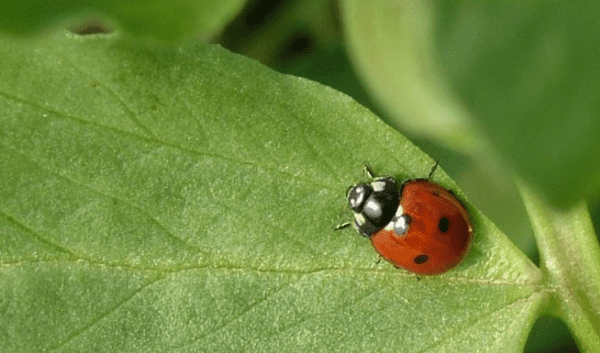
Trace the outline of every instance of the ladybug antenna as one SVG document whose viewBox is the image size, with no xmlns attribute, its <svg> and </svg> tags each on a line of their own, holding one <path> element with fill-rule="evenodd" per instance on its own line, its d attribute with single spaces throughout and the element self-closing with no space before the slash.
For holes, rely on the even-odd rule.
<svg viewBox="0 0 600 353">
<path fill-rule="evenodd" d="M 370 167 L 365 163 L 364 168 L 365 166 L 365 170 L 369 178 L 374 178 L 374 174 Z"/>
<path fill-rule="evenodd" d="M 351 185 L 346 188 L 346 192 L 345 193 L 347 198 L 349 196 L 350 192 L 350 191 L 355 187 Z"/>
<path fill-rule="evenodd" d="M 352 224 L 350 222 L 346 222 L 337 226 L 332 230 L 337 231 L 338 231 L 346 228 Z"/>
<path fill-rule="evenodd" d="M 433 175 L 439 164 L 439 161 L 436 161 L 435 165 L 432 168 L 428 176 L 427 180 L 430 181 Z"/>
</svg>

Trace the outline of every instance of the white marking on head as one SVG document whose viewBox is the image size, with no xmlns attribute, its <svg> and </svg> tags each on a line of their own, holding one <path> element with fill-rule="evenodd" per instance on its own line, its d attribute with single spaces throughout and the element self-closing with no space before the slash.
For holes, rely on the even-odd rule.
<svg viewBox="0 0 600 353">
<path fill-rule="evenodd" d="M 371 214 L 380 214 L 381 212 L 381 205 L 377 202 L 374 200 L 368 200 L 366 204 L 364 205 L 363 210 L 367 209 L 372 211 Z"/>
<path fill-rule="evenodd" d="M 362 226 L 364 223 L 365 225 L 365 219 L 363 215 L 359 213 L 355 213 L 355 217 L 356 223 L 357 225 Z"/>
<path fill-rule="evenodd" d="M 373 189 L 375 192 L 379 192 L 384 190 L 386 184 L 384 181 L 380 180 L 373 182 L 371 185 Z"/>
<path fill-rule="evenodd" d="M 354 197 L 349 199 L 351 208 L 355 208 L 358 205 L 359 201 L 362 201 L 364 193 L 365 186 L 363 185 L 359 185 L 355 187 L 354 191 L 355 191 L 354 196 L 358 196 L 359 197 Z"/>
</svg>

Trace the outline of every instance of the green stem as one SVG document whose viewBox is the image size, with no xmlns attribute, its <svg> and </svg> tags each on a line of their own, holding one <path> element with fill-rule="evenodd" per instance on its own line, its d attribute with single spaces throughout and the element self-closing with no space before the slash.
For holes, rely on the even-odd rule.
<svg viewBox="0 0 600 353">
<path fill-rule="evenodd" d="M 540 254 L 541 267 L 545 274 L 550 285 L 555 291 L 548 309 L 549 313 L 558 317 L 565 321 L 574 335 L 581 350 L 588 352 L 600 352 L 600 248 L 593 227 L 586 204 L 582 203 L 568 210 L 557 210 L 543 200 L 536 194 L 522 183 L 520 183 L 520 190 L 527 210 L 530 216 Z"/>
</svg>

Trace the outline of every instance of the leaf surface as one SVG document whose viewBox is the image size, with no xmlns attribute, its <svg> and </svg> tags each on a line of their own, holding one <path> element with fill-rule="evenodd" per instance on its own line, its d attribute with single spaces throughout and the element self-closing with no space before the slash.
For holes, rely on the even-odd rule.
<svg viewBox="0 0 600 353">
<path fill-rule="evenodd" d="M 348 186 L 365 179 L 362 169 L 367 162 L 377 174 L 406 179 L 426 176 L 434 162 L 405 138 L 342 93 L 307 80 L 275 73 L 258 63 L 210 45 L 187 42 L 176 48 L 155 47 L 122 39 L 118 34 L 87 36 L 59 33 L 42 42 L 0 38 L 0 127 L 0 351 L 115 352 L 324 351 L 457 351 L 474 350 L 506 352 L 522 350 L 528 331 L 547 298 L 539 270 L 474 206 L 440 168 L 432 180 L 454 191 L 468 207 L 475 232 L 472 250 L 458 267 L 445 274 L 421 279 L 378 260 L 370 244 L 350 228 L 335 233 L 334 227 L 351 219 L 344 194 Z"/>
</svg>

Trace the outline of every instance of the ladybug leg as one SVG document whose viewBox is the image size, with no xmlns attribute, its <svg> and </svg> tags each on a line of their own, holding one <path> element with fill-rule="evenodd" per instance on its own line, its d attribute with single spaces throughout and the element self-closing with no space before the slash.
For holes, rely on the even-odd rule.
<svg viewBox="0 0 600 353">
<path fill-rule="evenodd" d="M 379 254 L 377 261 L 375 261 L 375 264 L 378 265 L 381 263 L 382 258 Z"/>
<path fill-rule="evenodd" d="M 339 225 L 334 228 L 334 231 L 338 231 L 346 228 L 352 224 L 350 222 L 346 222 L 344 223 L 343 223 Z"/>
<path fill-rule="evenodd" d="M 421 276 L 420 278 L 417 274 L 416 276 L 415 274 L 417 281 L 421 281 Z"/>
<path fill-rule="evenodd" d="M 364 168 L 365 168 L 364 170 L 366 174 L 367 174 L 369 178 L 373 179 L 374 178 L 374 174 L 371 168 L 365 163 Z"/>
<path fill-rule="evenodd" d="M 432 168 L 428 176 L 427 180 L 430 181 L 433 175 L 433 174 L 439 165 L 439 161 L 436 161 L 435 165 Z"/>
</svg>

